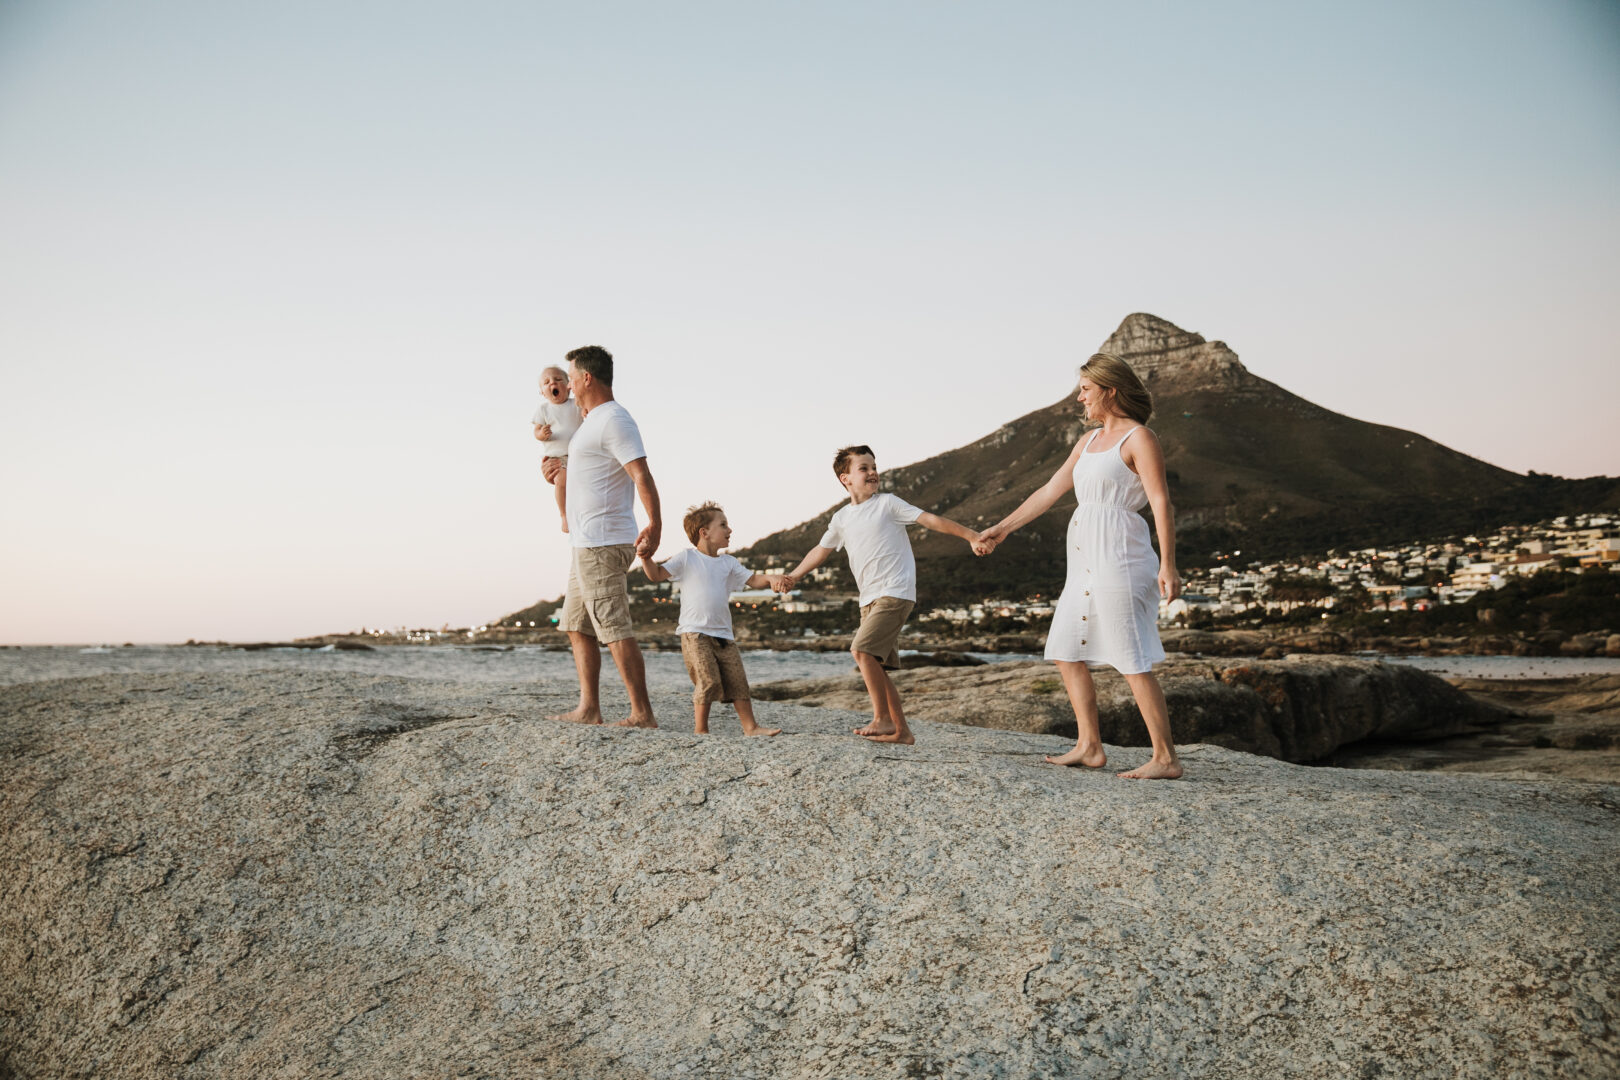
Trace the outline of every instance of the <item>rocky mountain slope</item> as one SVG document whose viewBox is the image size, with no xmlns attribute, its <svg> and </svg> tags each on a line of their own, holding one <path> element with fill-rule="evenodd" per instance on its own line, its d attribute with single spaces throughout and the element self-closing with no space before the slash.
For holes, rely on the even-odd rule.
<svg viewBox="0 0 1620 1080">
<path fill-rule="evenodd" d="M 1577 481 L 1511 473 L 1411 432 L 1354 419 L 1320 407 L 1249 371 L 1223 341 L 1209 341 L 1150 314 L 1130 314 L 1100 348 L 1130 362 L 1154 395 L 1156 411 L 1151 423 L 1165 450 L 1183 565 L 1195 565 L 1212 551 L 1240 548 L 1247 553 L 1280 555 L 1425 537 L 1620 503 L 1620 480 L 1601 478 Z M 1061 466 L 1085 426 L 1072 395 L 1009 423 L 974 443 L 911 465 L 886 469 L 890 489 L 918 506 L 978 526 L 998 521 Z M 920 577 L 932 600 L 977 596 L 998 590 L 1025 595 L 1062 583 L 1061 535 L 1074 504 L 1066 501 L 987 560 L 961 559 L 959 541 L 918 530 L 918 556 L 937 563 Z M 818 540 L 834 505 L 814 519 L 757 541 L 750 554 L 797 556 Z"/>
<path fill-rule="evenodd" d="M 1211 746 L 1185 746 L 1186 781 L 1142 784 L 1038 763 L 1065 739 L 920 722 L 918 747 L 874 747 L 844 733 L 857 714 L 761 702 L 762 719 L 790 732 L 774 740 L 572 727 L 536 718 L 571 701 L 572 687 L 265 671 L 112 675 L 0 687 L 0 1077 L 193 1080 L 223 1076 L 341 1076 L 822 1077 L 1605 1076 L 1620 1071 L 1617 795 L 1613 786 L 1304 768 Z M 686 713 L 685 693 L 654 702 L 670 718 Z M 1113 749 L 1116 765 L 1139 764 L 1146 751 Z"/>
</svg>

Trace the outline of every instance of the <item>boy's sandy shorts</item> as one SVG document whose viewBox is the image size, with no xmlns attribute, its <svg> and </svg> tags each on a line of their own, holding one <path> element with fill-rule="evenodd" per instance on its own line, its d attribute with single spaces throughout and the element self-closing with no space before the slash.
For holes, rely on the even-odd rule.
<svg viewBox="0 0 1620 1080">
<path fill-rule="evenodd" d="M 563 468 L 567 468 L 568 455 L 566 453 L 561 455 L 543 455 L 544 458 L 553 458 L 559 462 Z"/>
<path fill-rule="evenodd" d="M 752 700 L 738 649 L 734 642 L 698 633 L 682 633 L 681 650 L 687 672 L 694 685 L 694 704 Z"/>
<path fill-rule="evenodd" d="M 635 545 L 622 544 L 598 547 L 574 548 L 564 603 L 558 624 L 559 631 L 582 633 L 596 637 L 602 645 L 634 637 L 629 607 L 627 573 L 635 558 Z"/>
<path fill-rule="evenodd" d="M 886 670 L 897 670 L 901 668 L 898 647 L 901 630 L 914 607 L 914 602 L 891 596 L 884 596 L 861 608 L 861 623 L 851 645 L 852 652 L 864 652 L 878 657 Z"/>
</svg>

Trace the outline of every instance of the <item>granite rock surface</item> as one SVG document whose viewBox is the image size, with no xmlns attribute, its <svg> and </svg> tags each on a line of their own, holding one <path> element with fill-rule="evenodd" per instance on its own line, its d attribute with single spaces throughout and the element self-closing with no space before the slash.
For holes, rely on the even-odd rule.
<svg viewBox="0 0 1620 1080">
<path fill-rule="evenodd" d="M 1173 655 L 1155 669 L 1169 706 L 1174 736 L 1178 742 L 1203 742 L 1296 762 L 1316 761 L 1345 745 L 1369 739 L 1417 741 L 1475 732 L 1504 722 L 1510 711 L 1467 695 L 1436 676 L 1407 666 L 1343 657 L 1296 656 L 1278 660 L 1212 660 Z M 1042 662 L 1012 662 L 965 669 L 918 668 L 892 674 L 909 715 L 940 722 L 1073 737 L 1076 731 L 1073 712 L 1053 664 Z M 777 681 L 754 688 L 755 697 L 850 710 L 869 710 L 869 700 L 859 675 L 843 677 Z M 1109 669 L 1094 669 L 1103 740 L 1125 746 L 1147 746 L 1146 730 L 1125 679 Z"/>
<path fill-rule="evenodd" d="M 876 747 L 844 734 L 858 714 L 761 702 L 761 719 L 788 729 L 779 739 L 742 739 L 728 710 L 707 739 L 688 734 L 685 695 L 654 700 L 670 728 L 654 732 L 578 727 L 538 718 L 570 702 L 569 686 L 277 672 L 235 674 L 129 674 L 0 687 L 0 1075 L 17 1078 L 532 1076 L 644 1077 L 1601 1076 L 1620 1070 L 1617 1001 L 1620 790 L 1612 786 L 1307 768 L 1207 745 L 1186 745 L 1187 780 L 1146 784 L 1039 763 L 1063 738 L 918 721 L 918 747 Z M 1141 763 L 1146 751 L 1113 748 L 1113 768 Z"/>
</svg>

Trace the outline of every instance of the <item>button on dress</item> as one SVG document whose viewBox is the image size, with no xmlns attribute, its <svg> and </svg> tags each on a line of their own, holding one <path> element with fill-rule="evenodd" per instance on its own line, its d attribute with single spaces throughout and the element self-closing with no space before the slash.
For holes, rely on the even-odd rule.
<svg viewBox="0 0 1620 1080">
<path fill-rule="evenodd" d="M 1078 503 L 1067 528 L 1067 578 L 1056 607 L 1045 650 L 1046 659 L 1108 665 L 1125 674 L 1145 673 L 1166 657 L 1157 631 L 1159 559 L 1151 545 L 1147 523 L 1140 512 L 1149 503 L 1140 477 L 1121 460 L 1122 447 L 1140 427 L 1134 428 L 1111 449 L 1095 453 L 1089 451 L 1100 429 L 1087 441 L 1073 471 L 1074 488 Z"/>
</svg>

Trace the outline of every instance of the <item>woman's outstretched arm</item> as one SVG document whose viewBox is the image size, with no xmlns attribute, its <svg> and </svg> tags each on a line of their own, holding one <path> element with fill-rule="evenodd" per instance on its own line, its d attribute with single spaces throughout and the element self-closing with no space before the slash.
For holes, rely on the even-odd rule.
<svg viewBox="0 0 1620 1080">
<path fill-rule="evenodd" d="M 1000 522 L 981 533 L 981 544 L 988 544 L 991 549 L 1013 532 L 1048 511 L 1062 496 L 1073 488 L 1073 472 L 1084 445 L 1083 441 L 1077 443 L 1070 455 L 1045 484 L 1034 492 L 1016 509 Z"/>
</svg>

